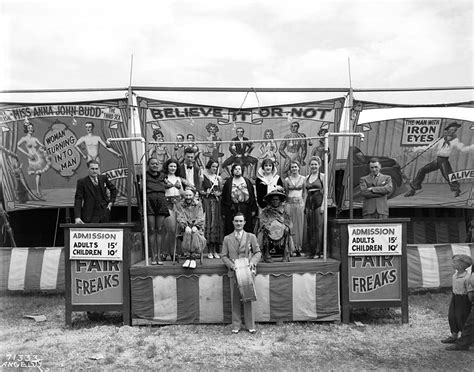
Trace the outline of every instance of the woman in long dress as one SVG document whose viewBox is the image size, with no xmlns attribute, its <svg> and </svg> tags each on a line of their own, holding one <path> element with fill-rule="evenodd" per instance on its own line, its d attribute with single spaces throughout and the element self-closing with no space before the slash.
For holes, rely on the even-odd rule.
<svg viewBox="0 0 474 372">
<path fill-rule="evenodd" d="M 305 177 L 299 174 L 300 166 L 297 161 L 292 161 L 290 164 L 290 172 L 289 176 L 285 178 L 284 182 L 285 190 L 287 194 L 286 205 L 286 209 L 293 223 L 292 236 L 295 247 L 295 251 L 296 256 L 300 256 L 301 254 L 303 243 L 304 221 L 304 215 Z"/>
<path fill-rule="evenodd" d="M 35 176 L 36 192 L 38 197 L 42 197 L 41 188 L 41 175 L 49 169 L 51 162 L 50 158 L 46 156 L 45 147 L 37 138 L 33 136 L 34 131 L 34 127 L 31 123 L 27 123 L 24 127 L 24 132 L 26 135 L 19 140 L 17 144 L 18 150 L 27 156 L 28 160 L 27 174 Z"/>
<path fill-rule="evenodd" d="M 227 235 L 234 231 L 233 220 L 234 215 L 238 212 L 241 212 L 244 216 L 246 222 L 244 228 L 245 231 L 253 233 L 253 216 L 256 215 L 257 210 L 257 206 L 255 198 L 254 188 L 250 180 L 242 176 L 242 164 L 238 162 L 233 164 L 231 171 L 232 176 L 226 179 L 223 189 L 222 196 L 222 208 L 224 216 L 224 234 Z"/>
<path fill-rule="evenodd" d="M 220 258 L 218 253 L 219 247 L 223 240 L 223 229 L 221 208 L 220 199 L 222 192 L 222 180 L 220 176 L 218 176 L 218 164 L 217 159 L 211 159 L 206 163 L 206 169 L 203 173 L 204 176 L 202 184 L 202 190 L 201 194 L 202 202 L 205 214 L 205 223 L 204 234 L 207 241 L 208 253 L 208 258 Z"/>
<path fill-rule="evenodd" d="M 159 163 L 159 170 L 160 172 L 163 168 L 164 163 L 170 158 L 169 153 L 167 149 L 163 144 L 158 143 L 153 145 L 152 146 L 149 152 L 149 158 L 153 157 L 157 159 Z M 164 142 L 164 136 L 161 130 L 155 129 L 152 136 L 154 140 L 160 142 Z"/>
<path fill-rule="evenodd" d="M 321 160 L 318 156 L 310 158 L 309 168 L 310 166 L 310 174 L 306 177 L 305 184 L 305 188 L 307 193 L 305 205 L 305 226 L 304 243 L 303 241 L 304 248 L 309 258 L 320 258 L 322 254 L 323 242 L 324 207 L 324 191 L 323 182 L 324 174 L 320 172 Z"/>
</svg>

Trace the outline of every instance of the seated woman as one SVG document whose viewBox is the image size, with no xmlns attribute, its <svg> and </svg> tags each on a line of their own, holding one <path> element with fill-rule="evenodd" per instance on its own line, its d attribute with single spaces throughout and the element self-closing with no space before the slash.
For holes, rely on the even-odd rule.
<svg viewBox="0 0 474 372">
<path fill-rule="evenodd" d="M 182 237 L 182 251 L 186 258 L 183 267 L 192 269 L 196 268 L 196 258 L 200 256 L 203 251 L 206 244 L 206 240 L 204 236 L 204 228 L 205 218 L 201 203 L 195 199 L 195 192 L 191 189 L 186 189 L 184 193 L 184 200 L 176 207 L 178 228 L 178 237 Z"/>
<path fill-rule="evenodd" d="M 294 244 L 291 236 L 292 222 L 282 203 L 286 199 L 286 195 L 281 187 L 279 187 L 268 193 L 264 198 L 267 205 L 262 211 L 259 217 L 259 227 L 257 235 L 259 245 L 263 250 L 264 262 L 269 263 L 273 261 L 270 253 L 278 254 L 279 252 L 283 256 L 282 261 L 289 261 L 289 257 L 294 250 Z"/>
</svg>

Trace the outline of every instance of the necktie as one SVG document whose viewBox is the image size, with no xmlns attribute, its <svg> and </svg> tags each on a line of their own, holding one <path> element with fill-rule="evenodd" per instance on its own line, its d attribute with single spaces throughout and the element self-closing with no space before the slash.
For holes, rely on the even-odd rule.
<svg viewBox="0 0 474 372">
<path fill-rule="evenodd" d="M 98 184 L 98 178 L 97 177 L 93 177 L 92 180 L 93 183 L 96 187 Z"/>
</svg>

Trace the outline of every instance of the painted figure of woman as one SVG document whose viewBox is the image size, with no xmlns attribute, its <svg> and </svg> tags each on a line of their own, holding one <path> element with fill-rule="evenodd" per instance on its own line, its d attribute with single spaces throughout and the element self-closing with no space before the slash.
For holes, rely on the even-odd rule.
<svg viewBox="0 0 474 372">
<path fill-rule="evenodd" d="M 205 221 L 206 221 L 204 233 L 207 241 L 208 253 L 208 258 L 220 258 L 218 251 L 223 239 L 223 228 L 221 208 L 220 199 L 222 191 L 222 180 L 218 173 L 219 166 L 216 159 L 211 158 L 206 165 L 206 169 L 203 173 L 203 179 L 201 195 L 203 207 L 205 214 Z"/>
<path fill-rule="evenodd" d="M 323 182 L 324 174 L 320 172 L 321 160 L 318 156 L 310 158 L 309 168 L 310 166 L 310 173 L 306 178 L 305 183 L 305 187 L 307 194 L 305 206 L 305 213 L 306 217 L 304 230 L 305 232 L 303 244 L 305 250 L 309 256 L 309 258 L 320 258 L 322 254 L 323 240 L 324 208 L 324 193 Z"/>
<path fill-rule="evenodd" d="M 206 137 L 207 141 L 213 141 L 214 143 L 206 145 L 207 151 L 202 154 L 210 160 L 212 159 L 218 162 L 220 157 L 224 155 L 220 150 L 220 145 L 218 142 L 223 140 L 216 134 L 220 131 L 216 124 L 210 122 L 206 126 L 206 130 L 210 134 Z"/>
<path fill-rule="evenodd" d="M 293 223 L 292 236 L 295 247 L 296 256 L 300 256 L 303 244 L 304 215 L 305 177 L 299 174 L 300 168 L 298 161 L 292 161 L 290 165 L 290 172 L 289 176 L 285 178 L 284 183 L 285 189 L 288 196 L 286 200 L 286 209 Z"/>
<path fill-rule="evenodd" d="M 160 172 L 163 168 L 163 164 L 170 158 L 167 148 L 163 145 L 159 143 L 152 145 L 149 152 L 149 158 L 153 157 L 157 159 L 159 164 L 159 168 Z M 159 142 L 164 142 L 164 136 L 161 130 L 157 129 L 156 128 L 153 132 L 152 138 L 156 141 Z"/>
<path fill-rule="evenodd" d="M 51 162 L 45 151 L 45 147 L 37 138 L 33 136 L 34 131 L 34 127 L 30 122 L 24 125 L 24 132 L 26 135 L 19 140 L 17 144 L 18 150 L 27 156 L 28 160 L 28 164 L 27 173 L 35 176 L 36 192 L 37 196 L 41 197 L 42 195 L 40 185 L 41 187 L 41 175 L 49 169 Z"/>
<path fill-rule="evenodd" d="M 264 160 L 264 159 L 268 159 L 272 160 L 276 167 L 276 165 L 278 165 L 277 159 L 276 157 L 278 149 L 276 143 L 273 139 L 274 137 L 274 133 L 272 129 L 266 129 L 264 132 L 264 139 L 265 139 L 270 141 L 264 142 L 263 141 L 259 147 L 260 154 L 259 159 Z"/>
</svg>

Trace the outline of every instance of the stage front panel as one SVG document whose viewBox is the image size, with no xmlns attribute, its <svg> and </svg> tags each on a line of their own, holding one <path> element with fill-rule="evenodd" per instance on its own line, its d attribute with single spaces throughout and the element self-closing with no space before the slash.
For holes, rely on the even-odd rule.
<svg viewBox="0 0 474 372">
<path fill-rule="evenodd" d="M 193 271 L 183 269 L 178 265 L 161 268 L 138 265 L 131 268 L 132 315 L 139 323 L 145 320 L 159 324 L 226 323 L 230 323 L 231 317 L 229 282 L 225 268 L 217 262 L 213 265 L 205 265 Z M 261 264 L 255 280 L 257 299 L 254 305 L 256 321 L 261 322 L 298 321 L 340 321 L 339 290 L 339 261 L 331 260 L 327 262 L 312 260 L 302 260 L 297 262 L 287 263 Z"/>
</svg>

